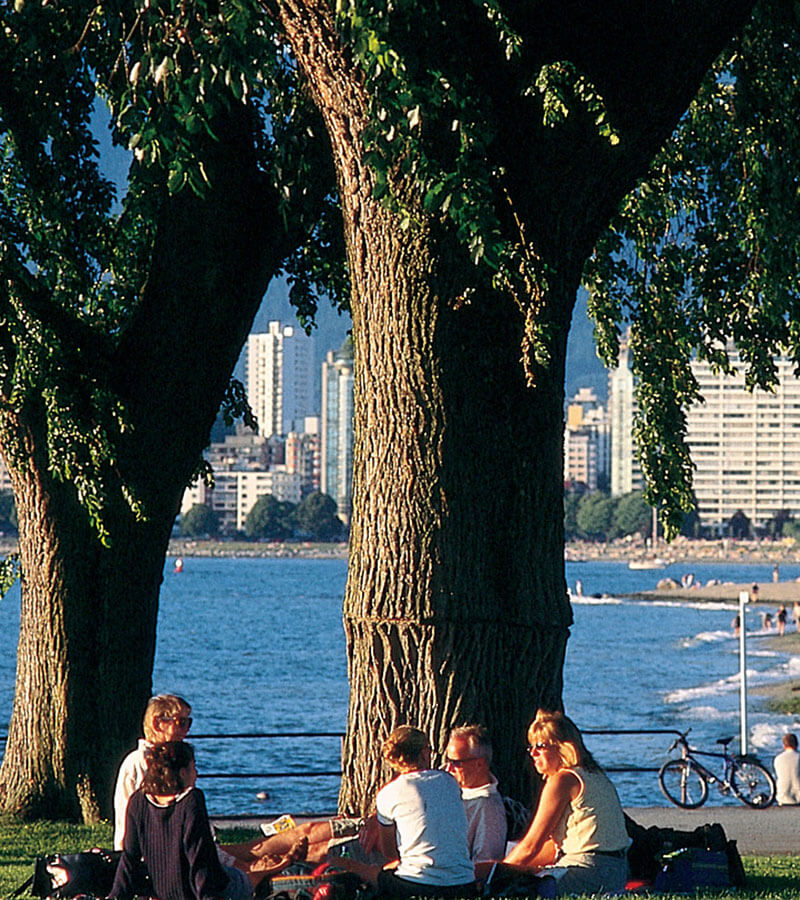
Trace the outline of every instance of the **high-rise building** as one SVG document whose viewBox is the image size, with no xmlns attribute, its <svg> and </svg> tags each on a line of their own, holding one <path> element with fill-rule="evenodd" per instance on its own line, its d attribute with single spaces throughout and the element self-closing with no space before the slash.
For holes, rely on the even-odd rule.
<svg viewBox="0 0 800 900">
<path fill-rule="evenodd" d="M 778 380 L 774 393 L 757 389 L 751 392 L 745 386 L 744 368 L 737 353 L 730 352 L 731 361 L 738 372 L 734 375 L 715 374 L 708 363 L 694 360 L 692 369 L 705 402 L 693 405 L 687 413 L 687 440 L 695 466 L 694 487 L 701 524 L 712 528 L 727 523 L 739 509 L 756 525 L 764 525 L 783 509 L 800 517 L 800 380 L 795 376 L 793 362 L 784 356 L 776 360 Z"/>
<path fill-rule="evenodd" d="M 340 518 L 347 523 L 351 513 L 353 443 L 353 361 L 349 354 L 330 351 L 322 365 L 322 418 L 321 441 L 321 490 L 335 500 Z"/>
<path fill-rule="evenodd" d="M 590 490 L 608 487 L 610 454 L 609 425 L 605 410 L 591 388 L 581 388 L 568 403 L 564 436 L 564 467 L 565 483 L 571 486 L 581 485 Z"/>
<path fill-rule="evenodd" d="M 286 436 L 285 453 L 285 465 L 288 472 L 295 473 L 300 476 L 301 494 L 304 497 L 313 492 L 320 490 L 321 448 L 320 421 L 319 417 L 305 417 L 302 432 L 291 432 Z"/>
<path fill-rule="evenodd" d="M 610 487 L 612 496 L 617 496 L 643 489 L 644 483 L 633 436 L 633 424 L 636 407 L 634 392 L 634 378 L 631 366 L 631 356 L 627 341 L 623 339 L 620 343 L 618 367 L 609 371 L 608 415 L 610 434 Z"/>
<path fill-rule="evenodd" d="M 788 358 L 781 357 L 776 360 L 778 381 L 774 393 L 757 389 L 751 392 L 745 386 L 744 368 L 737 353 L 730 349 L 729 354 L 737 375 L 715 374 L 707 362 L 693 360 L 691 366 L 704 402 L 695 403 L 687 411 L 687 443 L 695 469 L 693 483 L 700 523 L 704 529 L 721 532 L 740 509 L 755 526 L 763 526 L 785 509 L 793 516 L 800 516 L 800 383 Z M 632 431 L 635 403 L 633 397 L 634 382 L 627 345 L 620 349 L 620 365 L 609 374 L 609 398 L 612 454 L 611 471 L 612 494 L 617 495 L 642 488 L 642 476 L 636 457 Z"/>
<path fill-rule="evenodd" d="M 301 430 L 303 419 L 315 414 L 313 382 L 314 376 L 313 339 L 294 326 L 283 326 L 277 321 L 270 321 L 267 332 L 248 335 L 245 357 L 245 377 L 248 401 L 258 421 L 259 434 L 268 437 L 274 434 L 285 435 L 294 430 Z"/>
</svg>

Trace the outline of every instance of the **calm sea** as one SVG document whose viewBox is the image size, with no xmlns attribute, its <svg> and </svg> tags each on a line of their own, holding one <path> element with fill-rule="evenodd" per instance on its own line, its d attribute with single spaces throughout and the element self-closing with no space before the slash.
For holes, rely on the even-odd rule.
<svg viewBox="0 0 800 900">
<path fill-rule="evenodd" d="M 181 693 L 193 702 L 194 734 L 243 732 L 342 731 L 346 719 L 347 689 L 341 607 L 347 564 L 341 560 L 187 558 L 179 575 L 168 559 L 162 593 L 153 689 Z M 652 588 L 664 574 L 679 578 L 688 568 L 677 564 L 663 571 L 629 571 L 625 563 L 591 562 L 567 564 L 567 583 L 582 582 L 585 597 L 574 605 L 575 622 L 568 645 L 564 699 L 567 710 L 584 729 L 691 729 L 695 742 L 701 746 L 723 736 L 739 735 L 738 642 L 730 631 L 735 606 L 723 604 L 637 602 L 616 598 L 618 594 Z M 338 769 L 338 738 L 309 739 L 196 741 L 202 787 L 215 814 L 323 811 L 336 808 L 337 779 L 326 777 L 305 781 L 288 778 L 202 779 L 202 772 L 285 772 Z M 591 736 L 586 741 L 605 765 L 660 765 L 671 740 L 667 735 L 617 737 Z M 800 660 L 770 651 L 760 625 L 760 609 L 748 612 L 748 680 L 750 687 L 799 675 Z M 4 731 L 11 710 L 19 618 L 19 594 L 17 588 L 0 602 L 0 731 Z M 800 729 L 800 720 L 762 712 L 757 697 L 751 695 L 748 710 L 751 748 L 767 759 L 779 750 L 780 736 L 786 728 Z M 653 773 L 613 774 L 625 805 L 663 804 Z M 771 580 L 772 566 L 703 564 L 690 567 L 697 579 L 745 582 Z M 800 577 L 800 566 L 781 566 L 782 580 Z"/>
</svg>

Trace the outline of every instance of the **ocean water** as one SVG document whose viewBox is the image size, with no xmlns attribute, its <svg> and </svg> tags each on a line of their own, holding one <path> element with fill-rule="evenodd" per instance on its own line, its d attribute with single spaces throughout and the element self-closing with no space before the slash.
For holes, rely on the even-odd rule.
<svg viewBox="0 0 800 900">
<path fill-rule="evenodd" d="M 153 685 L 156 692 L 169 691 L 184 695 L 193 703 L 193 733 L 203 788 L 213 814 L 325 811 L 336 807 L 337 778 L 263 778 L 264 773 L 336 770 L 339 762 L 339 738 L 205 739 L 195 735 L 252 732 L 339 732 L 344 729 L 347 704 L 346 662 L 341 610 L 347 567 L 343 560 L 251 559 L 185 559 L 183 573 L 175 574 L 168 559 L 162 592 Z M 619 594 L 652 588 L 664 574 L 679 578 L 687 566 L 674 565 L 663 571 L 629 571 L 624 563 L 587 562 L 567 564 L 568 585 L 582 581 L 584 597 L 574 602 L 574 618 L 566 658 L 564 700 L 567 711 L 583 729 L 691 730 L 694 744 L 713 747 L 716 738 L 736 735 L 732 748 L 738 748 L 739 720 L 738 642 L 730 628 L 736 605 L 625 600 Z M 589 735 L 586 741 L 604 766 L 660 766 L 672 738 L 667 733 L 617 736 Z M 747 611 L 749 686 L 754 687 L 800 674 L 800 659 L 770 651 L 760 624 L 761 607 Z M 19 619 L 19 594 L 17 588 L 0 602 L 0 732 L 4 732 L 11 711 Z M 753 694 L 748 703 L 749 747 L 767 760 L 778 750 L 785 729 L 800 730 L 800 719 L 765 713 Z M 626 805 L 664 805 L 654 773 L 613 772 L 613 778 Z M 690 569 L 700 581 L 766 582 L 771 578 L 771 566 L 703 564 Z M 210 778 L 209 773 L 249 772 L 259 777 L 237 779 Z M 781 579 L 800 578 L 800 566 L 781 566 Z M 729 802 L 712 793 L 710 803 Z"/>
</svg>

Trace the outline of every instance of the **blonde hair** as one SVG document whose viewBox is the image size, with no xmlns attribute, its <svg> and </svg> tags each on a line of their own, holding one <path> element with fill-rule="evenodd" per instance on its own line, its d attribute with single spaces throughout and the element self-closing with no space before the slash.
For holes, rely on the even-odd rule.
<svg viewBox="0 0 800 900">
<path fill-rule="evenodd" d="M 538 743 L 549 743 L 556 747 L 563 768 L 581 767 L 589 771 L 603 771 L 586 748 L 579 730 L 572 720 L 559 711 L 549 711 L 540 709 L 528 729 L 528 742 L 532 746 Z"/>
<path fill-rule="evenodd" d="M 393 768 L 398 764 L 418 764 L 424 751 L 430 746 L 425 734 L 417 728 L 407 725 L 402 725 L 394 729 L 382 745 L 382 756 Z"/>
<path fill-rule="evenodd" d="M 144 738 L 151 742 L 157 742 L 159 737 L 155 724 L 158 718 L 178 716 L 185 709 L 188 715 L 191 711 L 191 705 L 178 695 L 170 694 L 162 694 L 150 698 L 145 711 L 143 721 Z"/>
</svg>

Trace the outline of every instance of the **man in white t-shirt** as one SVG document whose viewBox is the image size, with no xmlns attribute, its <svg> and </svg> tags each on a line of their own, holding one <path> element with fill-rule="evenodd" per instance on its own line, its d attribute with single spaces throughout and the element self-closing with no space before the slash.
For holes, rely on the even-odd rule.
<svg viewBox="0 0 800 900">
<path fill-rule="evenodd" d="M 782 805 L 795 805 L 800 804 L 800 752 L 798 752 L 798 740 L 794 734 L 788 733 L 783 736 L 782 741 L 784 750 L 774 758 L 774 769 L 776 774 L 777 790 L 777 804 Z"/>
<path fill-rule="evenodd" d="M 507 822 L 505 806 L 497 788 L 497 780 L 491 771 L 492 748 L 487 730 L 482 725 L 469 725 L 452 729 L 445 753 L 445 767 L 458 782 L 467 817 L 469 853 L 473 862 L 504 858 L 507 832 Z"/>
</svg>

